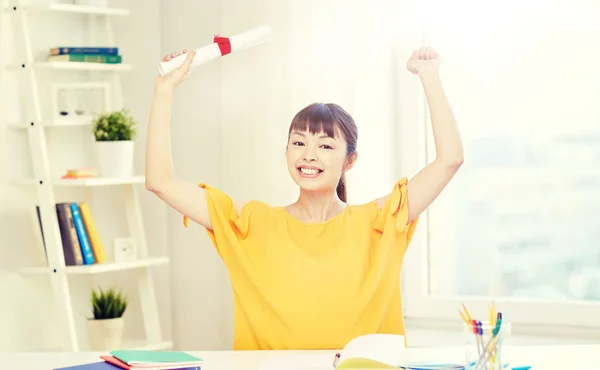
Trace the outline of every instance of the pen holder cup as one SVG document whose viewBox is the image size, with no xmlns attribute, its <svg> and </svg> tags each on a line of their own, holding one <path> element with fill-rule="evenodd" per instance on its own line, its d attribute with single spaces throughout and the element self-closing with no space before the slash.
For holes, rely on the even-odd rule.
<svg viewBox="0 0 600 370">
<path fill-rule="evenodd" d="M 464 323 L 464 334 L 466 339 L 465 356 L 465 370 L 511 370 L 509 354 L 506 353 L 506 346 L 510 345 L 509 343 L 511 335 L 511 323 L 503 321 L 496 335 L 494 335 L 494 330 L 496 326 L 484 321 L 475 327 L 474 325 L 468 326 Z"/>
</svg>

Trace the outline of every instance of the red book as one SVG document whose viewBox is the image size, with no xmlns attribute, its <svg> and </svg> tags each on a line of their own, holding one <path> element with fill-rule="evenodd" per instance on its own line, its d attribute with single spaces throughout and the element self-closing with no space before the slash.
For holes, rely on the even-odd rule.
<svg viewBox="0 0 600 370">
<path fill-rule="evenodd" d="M 132 366 L 120 360 L 113 356 L 109 356 L 102 355 L 100 358 L 111 364 L 115 365 L 122 369 L 127 370 L 200 370 L 200 366 L 183 367 L 179 364 L 169 364 L 157 366 L 146 366 L 140 365 L 136 366 Z"/>
</svg>

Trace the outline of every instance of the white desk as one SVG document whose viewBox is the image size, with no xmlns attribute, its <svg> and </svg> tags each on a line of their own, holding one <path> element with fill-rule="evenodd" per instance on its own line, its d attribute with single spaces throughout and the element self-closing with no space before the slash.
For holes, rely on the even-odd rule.
<svg viewBox="0 0 600 370">
<path fill-rule="evenodd" d="M 187 351 L 204 359 L 205 363 L 202 370 L 314 370 L 331 370 L 334 351 Z M 566 346 L 527 346 L 510 348 L 514 366 L 527 365 L 533 366 L 531 370 L 585 370 L 600 369 L 600 363 L 597 355 L 600 351 L 600 345 L 570 345 Z M 56 368 L 78 365 L 89 362 L 100 361 L 99 357 L 100 353 L 85 352 L 81 353 L 34 353 L 0 354 L 0 370 L 52 370 Z M 463 361 L 463 350 L 460 346 L 455 348 L 413 348 L 405 349 L 408 361 L 418 361 L 425 360 L 430 361 L 459 362 Z"/>
</svg>

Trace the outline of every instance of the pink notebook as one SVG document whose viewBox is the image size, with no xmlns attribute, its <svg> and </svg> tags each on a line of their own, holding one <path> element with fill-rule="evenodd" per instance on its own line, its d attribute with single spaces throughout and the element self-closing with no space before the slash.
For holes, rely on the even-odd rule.
<svg viewBox="0 0 600 370">
<path fill-rule="evenodd" d="M 156 366 L 142 366 L 144 365 L 136 366 L 132 366 L 120 360 L 113 356 L 104 355 L 99 357 L 104 360 L 108 363 L 112 364 L 113 369 L 115 364 L 118 369 L 131 370 L 200 370 L 200 366 L 182 367 L 182 364 L 172 364 Z"/>
</svg>

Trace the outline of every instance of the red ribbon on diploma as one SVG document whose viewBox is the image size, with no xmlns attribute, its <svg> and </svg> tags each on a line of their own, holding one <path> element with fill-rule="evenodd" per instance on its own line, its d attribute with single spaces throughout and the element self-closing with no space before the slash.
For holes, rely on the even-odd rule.
<svg viewBox="0 0 600 370">
<path fill-rule="evenodd" d="M 220 50 L 222 56 L 223 56 L 230 53 L 231 51 L 231 44 L 229 38 L 216 35 L 215 37 L 214 35 L 214 43 L 218 43 L 217 44 Z"/>
</svg>

